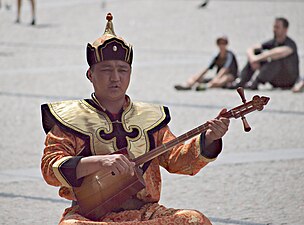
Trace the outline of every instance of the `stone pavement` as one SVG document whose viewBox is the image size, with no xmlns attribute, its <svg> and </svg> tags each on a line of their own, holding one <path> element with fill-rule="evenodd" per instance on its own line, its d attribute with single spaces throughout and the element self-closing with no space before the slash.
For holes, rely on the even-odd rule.
<svg viewBox="0 0 304 225">
<path fill-rule="evenodd" d="M 13 24 L 16 14 L 15 4 L 10 11 L 0 9 L 0 168 L 0 224 L 57 224 L 62 212 L 70 203 L 58 197 L 57 188 L 49 186 L 42 180 L 39 168 L 43 147 L 44 136 L 41 124 L 40 105 L 46 102 L 89 97 L 92 89 L 84 74 L 87 68 L 85 60 L 85 44 L 94 40 L 104 31 L 105 15 L 110 10 L 113 14 L 116 33 L 123 36 L 134 45 L 135 55 L 131 85 L 128 93 L 133 99 L 168 105 L 172 116 L 170 127 L 175 134 L 179 135 L 213 117 L 224 107 L 231 108 L 240 104 L 240 99 L 234 90 L 210 90 L 203 92 L 176 92 L 173 88 L 174 84 L 181 82 L 207 64 L 211 55 L 217 51 L 214 41 L 218 35 L 227 34 L 230 39 L 230 47 L 236 54 L 241 68 L 246 63 L 245 51 L 248 46 L 272 37 L 272 24 L 275 16 L 286 16 L 290 22 L 289 34 L 297 42 L 301 63 L 301 71 L 303 75 L 304 43 L 304 2 L 299 0 L 243 0 L 211 0 L 207 8 L 199 9 L 198 5 L 203 1 L 193 0 L 114 0 L 110 1 L 84 0 L 49 1 L 39 0 L 37 10 L 37 27 L 30 26 L 30 9 L 28 1 L 23 2 L 22 24 Z M 250 114 L 246 117 L 252 127 L 252 132 L 244 133 L 240 120 L 232 120 L 229 132 L 224 138 L 224 151 L 217 160 L 206 167 L 195 177 L 171 175 L 162 170 L 164 179 L 161 203 L 169 207 L 198 209 L 207 215 L 214 224 L 227 225 L 304 224 L 304 146 L 303 142 L 304 124 L 304 114 L 303 93 L 294 94 L 289 91 L 273 90 L 266 86 L 262 90 L 245 92 L 249 101 L 254 95 L 270 96 L 271 100 L 263 111 Z"/>
</svg>

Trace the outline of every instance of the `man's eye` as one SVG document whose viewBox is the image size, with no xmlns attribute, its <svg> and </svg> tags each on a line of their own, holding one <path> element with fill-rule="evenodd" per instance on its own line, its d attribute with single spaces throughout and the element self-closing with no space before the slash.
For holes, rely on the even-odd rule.
<svg viewBox="0 0 304 225">
<path fill-rule="evenodd" d="M 111 69 L 102 69 L 99 71 L 104 72 L 111 72 Z"/>
</svg>

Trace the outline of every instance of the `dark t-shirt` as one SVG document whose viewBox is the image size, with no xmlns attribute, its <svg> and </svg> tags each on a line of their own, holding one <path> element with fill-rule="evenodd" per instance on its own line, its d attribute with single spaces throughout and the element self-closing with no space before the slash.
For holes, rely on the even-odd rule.
<svg viewBox="0 0 304 225">
<path fill-rule="evenodd" d="M 274 39 L 269 40 L 269 41 L 262 43 L 262 49 L 264 50 L 268 50 L 272 49 L 276 47 L 283 46 L 287 46 L 293 49 L 293 53 L 285 58 L 279 59 L 282 63 L 284 70 L 286 69 L 286 71 L 288 74 L 292 74 L 298 76 L 299 74 L 299 61 L 296 44 L 291 38 L 287 37 L 284 42 L 280 43 L 279 43 Z"/>
<path fill-rule="evenodd" d="M 213 69 L 214 65 L 215 66 L 217 67 L 217 71 L 218 73 L 221 68 L 227 68 L 229 71 L 229 73 L 236 77 L 238 76 L 238 66 L 237 61 L 235 56 L 232 52 L 228 50 L 226 55 L 224 58 L 220 58 L 220 54 L 219 53 L 214 57 L 212 59 L 208 67 L 208 69 Z"/>
</svg>

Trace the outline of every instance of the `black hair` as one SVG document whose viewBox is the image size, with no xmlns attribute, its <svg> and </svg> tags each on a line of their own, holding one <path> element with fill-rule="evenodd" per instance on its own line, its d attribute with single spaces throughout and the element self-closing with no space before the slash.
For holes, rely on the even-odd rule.
<svg viewBox="0 0 304 225">
<path fill-rule="evenodd" d="M 225 36 L 220 36 L 222 37 L 218 37 L 216 40 L 216 44 L 218 45 L 221 41 L 225 42 L 226 45 L 228 45 L 228 38 Z"/>
<path fill-rule="evenodd" d="M 284 28 L 288 28 L 289 27 L 289 23 L 287 19 L 283 17 L 278 17 L 274 20 L 279 21 L 281 21 L 283 25 Z"/>
</svg>

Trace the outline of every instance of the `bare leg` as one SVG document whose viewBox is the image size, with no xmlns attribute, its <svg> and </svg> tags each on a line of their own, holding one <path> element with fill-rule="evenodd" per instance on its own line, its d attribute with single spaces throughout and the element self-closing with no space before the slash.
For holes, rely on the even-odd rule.
<svg viewBox="0 0 304 225">
<path fill-rule="evenodd" d="M 36 21 L 36 11 L 35 0 L 31 0 L 31 4 L 32 14 L 32 20 L 31 25 L 35 25 Z"/>
<path fill-rule="evenodd" d="M 202 80 L 204 75 L 207 73 L 208 69 L 206 69 L 201 72 L 191 77 L 187 80 L 186 84 L 182 85 L 176 85 L 174 86 L 176 90 L 191 90 L 191 89 L 196 83 L 200 83 Z"/>
<path fill-rule="evenodd" d="M 204 69 L 204 70 L 192 76 L 187 80 L 186 85 L 188 87 L 193 87 L 195 84 L 200 83 L 204 80 L 203 79 L 204 75 L 208 72 L 208 69 Z"/>
<path fill-rule="evenodd" d="M 202 81 L 204 73 L 199 73 L 189 78 L 186 83 L 187 85 L 187 86 L 191 87 L 195 85 L 197 83 L 203 82 Z"/>
<path fill-rule="evenodd" d="M 21 2 L 22 4 L 21 0 L 17 0 L 17 16 L 16 23 L 19 23 L 20 21 L 21 7 Z"/>
<path fill-rule="evenodd" d="M 223 76 L 219 77 L 217 76 L 211 80 L 208 84 L 208 88 L 212 88 L 223 87 L 228 83 L 234 81 L 234 79 L 235 79 L 233 75 L 229 74 L 224 74 Z"/>
</svg>

